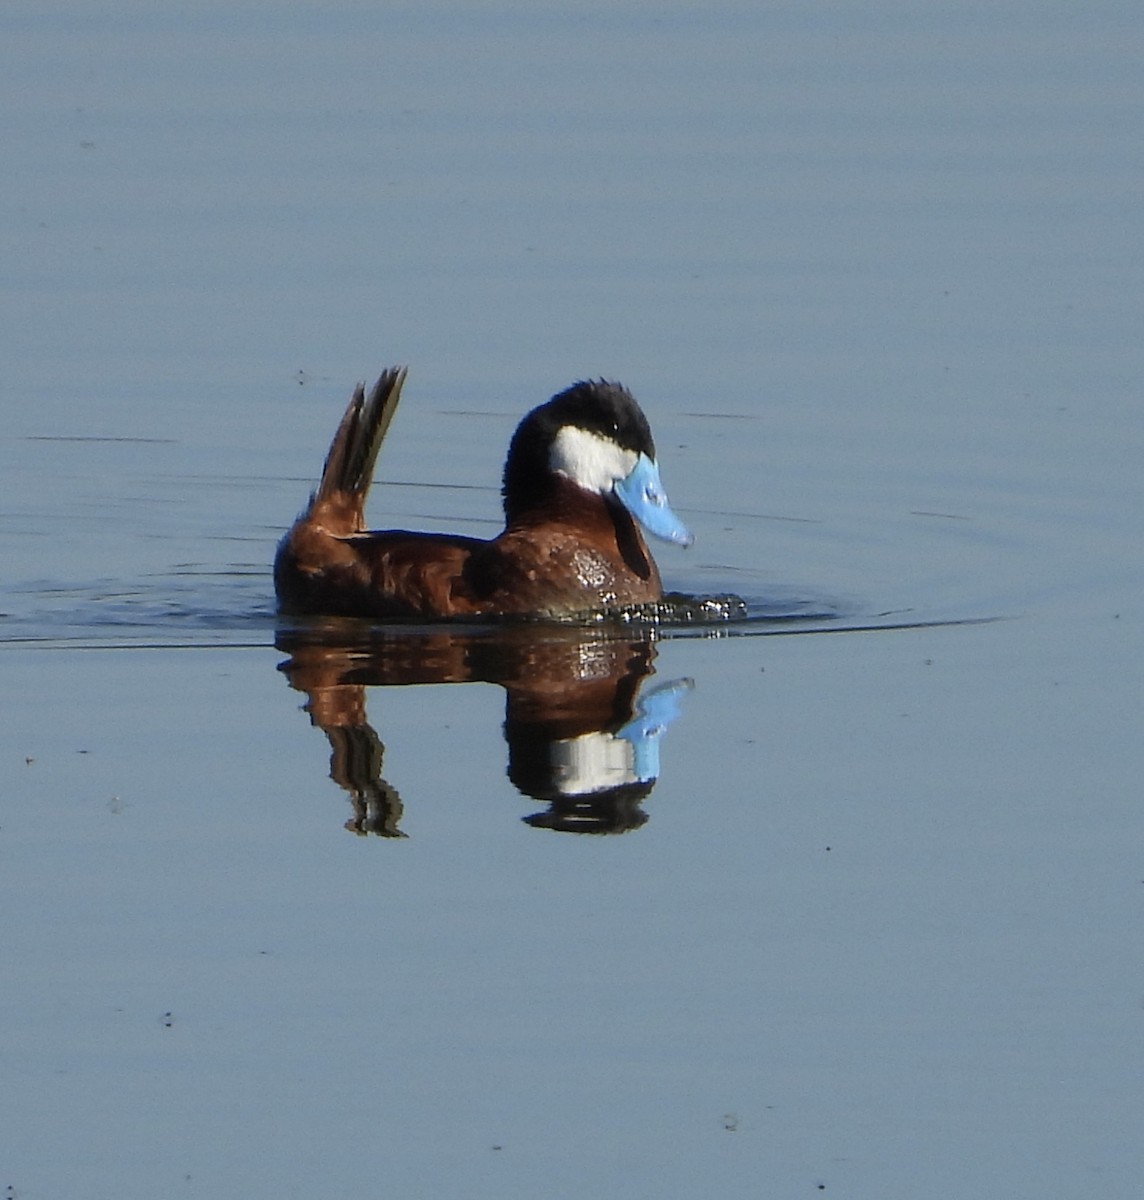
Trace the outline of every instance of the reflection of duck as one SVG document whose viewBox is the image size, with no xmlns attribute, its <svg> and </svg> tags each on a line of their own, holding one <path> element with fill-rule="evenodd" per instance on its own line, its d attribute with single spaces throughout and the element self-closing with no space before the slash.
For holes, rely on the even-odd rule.
<svg viewBox="0 0 1144 1200">
<path fill-rule="evenodd" d="M 614 630 L 522 627 L 489 629 L 349 629 L 340 626 L 279 633 L 278 646 L 292 655 L 281 667 L 293 687 L 307 693 L 312 722 L 326 732 L 332 746 L 331 775 L 351 795 L 356 813 L 348 828 L 397 837 L 402 805 L 396 791 L 381 778 L 382 746 L 365 715 L 365 686 L 479 681 L 501 684 L 506 692 L 504 732 L 509 751 L 508 776 L 520 791 L 550 805 L 549 810 L 524 818 L 535 826 L 582 832 L 623 832 L 647 821 L 639 803 L 651 792 L 659 773 L 658 744 L 664 730 L 678 712 L 680 697 L 692 685 L 688 679 L 662 684 L 641 694 L 641 684 L 651 673 L 655 650 L 650 634 L 617 639 Z"/>
<path fill-rule="evenodd" d="M 661 578 L 636 522 L 658 537 L 686 546 L 692 538 L 668 506 L 660 481 L 650 427 L 634 398 L 621 386 L 603 381 L 578 383 L 525 416 L 512 438 L 504 471 L 503 492 L 506 528 L 490 541 L 456 535 L 366 530 L 364 506 L 378 452 L 397 405 L 406 370 L 394 367 L 381 376 L 367 401 L 359 384 L 334 437 L 319 484 L 307 508 L 280 543 L 275 564 L 275 585 L 283 612 L 370 617 L 575 616 L 658 601 L 662 596 Z"/>
</svg>

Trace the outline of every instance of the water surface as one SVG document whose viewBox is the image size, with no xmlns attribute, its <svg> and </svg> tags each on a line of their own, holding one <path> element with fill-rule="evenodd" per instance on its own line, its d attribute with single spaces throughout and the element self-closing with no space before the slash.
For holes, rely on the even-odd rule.
<svg viewBox="0 0 1144 1200">
<path fill-rule="evenodd" d="M 8 704 L 0 738 L 2 1161 L 12 1196 L 756 1196 L 1136 1196 L 1141 1175 L 1141 637 L 1140 16 L 1133 5 L 820 5 L 394 6 L 12 3 L 0 14 L 4 375 L 0 382 L 0 663 Z M 304 502 L 352 383 L 400 360 L 412 369 L 369 507 L 376 524 L 495 533 L 502 454 L 519 415 L 578 377 L 607 375 L 631 386 L 651 417 L 667 488 L 698 544 L 658 555 L 671 589 L 744 596 L 750 619 L 711 626 L 502 633 L 362 630 L 334 645 L 275 619 L 268 571 L 275 541 Z"/>
</svg>

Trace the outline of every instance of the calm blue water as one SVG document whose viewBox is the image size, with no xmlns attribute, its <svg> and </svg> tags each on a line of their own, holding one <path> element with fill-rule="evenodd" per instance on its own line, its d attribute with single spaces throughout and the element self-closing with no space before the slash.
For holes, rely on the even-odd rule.
<svg viewBox="0 0 1144 1200">
<path fill-rule="evenodd" d="M 1128 3 L 1014 5 L 466 5 L 36 3 L 11 0 L 0 13 L 0 342 L 0 668 L 8 701 L 0 733 L 0 947 L 8 986 L 0 991 L 0 1182 L 16 1197 L 549 1196 L 1131 1197 L 1139 1191 L 1142 1033 L 1139 696 L 1144 558 L 1140 193 L 1143 17 Z M 268 566 L 276 540 L 306 498 L 351 385 L 394 361 L 412 368 L 370 505 L 375 524 L 495 532 L 502 453 L 521 413 L 580 376 L 620 378 L 649 411 L 668 491 L 698 544 L 657 555 L 670 588 L 745 596 L 754 619 L 732 626 L 445 637 L 426 630 L 317 647 L 274 619 Z M 576 798 L 604 776 L 617 785 L 606 804 Z"/>
</svg>

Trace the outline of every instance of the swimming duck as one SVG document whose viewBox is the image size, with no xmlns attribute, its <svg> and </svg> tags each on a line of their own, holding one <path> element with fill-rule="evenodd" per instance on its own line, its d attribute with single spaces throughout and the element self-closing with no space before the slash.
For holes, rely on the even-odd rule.
<svg viewBox="0 0 1144 1200">
<path fill-rule="evenodd" d="M 632 394 L 618 384 L 601 380 L 578 382 L 526 415 L 512 437 L 503 474 L 504 531 L 491 540 L 399 530 L 367 531 L 364 507 L 377 455 L 397 406 L 407 370 L 398 366 L 383 372 L 367 400 L 361 384 L 355 390 L 330 447 L 319 484 L 306 509 L 279 543 L 273 572 L 279 605 L 283 612 L 383 618 L 579 617 L 657 601 L 663 596 L 660 575 L 639 528 L 676 545 L 689 545 L 692 537 L 668 505 L 660 479 L 650 426 Z"/>
</svg>

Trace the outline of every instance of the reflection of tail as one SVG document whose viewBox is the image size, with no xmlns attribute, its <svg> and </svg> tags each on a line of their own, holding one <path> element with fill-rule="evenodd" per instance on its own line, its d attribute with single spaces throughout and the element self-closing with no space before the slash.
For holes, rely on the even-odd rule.
<svg viewBox="0 0 1144 1200">
<path fill-rule="evenodd" d="M 406 375 L 405 367 L 393 367 L 382 373 L 366 401 L 363 384 L 358 385 L 345 412 L 329 449 L 320 482 L 302 519 L 317 519 L 327 532 L 340 536 L 365 530 L 364 510 L 377 456 L 395 412 Z"/>
<path fill-rule="evenodd" d="M 325 731 L 332 747 L 330 777 L 350 794 L 354 814 L 344 827 L 362 837 L 371 833 L 390 838 L 403 838 L 407 836 L 398 828 L 404 807 L 396 789 L 381 777 L 383 747 L 376 733 L 368 723 L 355 727 L 326 727 Z"/>
</svg>

